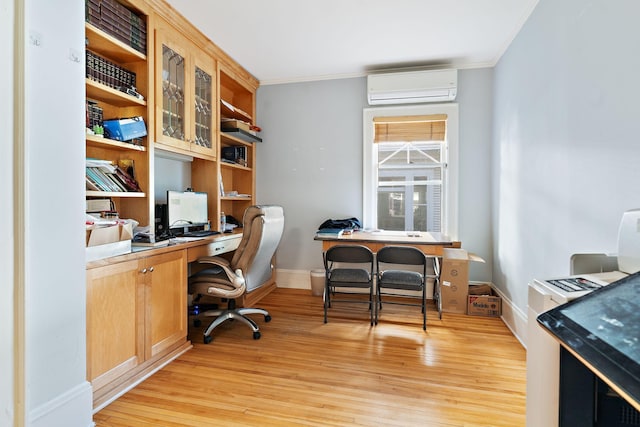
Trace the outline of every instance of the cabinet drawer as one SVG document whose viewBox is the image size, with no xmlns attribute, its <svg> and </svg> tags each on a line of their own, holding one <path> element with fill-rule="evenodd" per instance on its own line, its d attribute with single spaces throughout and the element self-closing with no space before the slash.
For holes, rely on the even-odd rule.
<svg viewBox="0 0 640 427">
<path fill-rule="evenodd" d="M 241 240 L 241 234 L 236 237 L 212 242 L 206 245 L 194 247 L 188 249 L 188 261 L 191 262 L 195 261 L 199 258 L 205 256 L 214 256 L 233 251 L 238 247 Z"/>
</svg>

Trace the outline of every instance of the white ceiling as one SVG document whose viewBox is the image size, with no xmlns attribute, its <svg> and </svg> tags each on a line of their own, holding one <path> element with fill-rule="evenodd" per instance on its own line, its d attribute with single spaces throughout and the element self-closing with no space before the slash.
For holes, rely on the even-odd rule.
<svg viewBox="0 0 640 427">
<path fill-rule="evenodd" d="M 326 0 L 318 1 L 290 0 L 169 0 L 167 1 L 220 47 L 264 84 L 360 76 L 370 71 L 393 68 L 451 66 L 457 68 L 473 68 L 494 66 L 518 32 L 539 0 Z"/>
</svg>

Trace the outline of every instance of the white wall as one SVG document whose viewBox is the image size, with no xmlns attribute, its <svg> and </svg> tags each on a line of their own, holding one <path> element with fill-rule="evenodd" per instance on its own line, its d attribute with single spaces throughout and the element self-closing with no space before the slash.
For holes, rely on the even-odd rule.
<svg viewBox="0 0 640 427">
<path fill-rule="evenodd" d="M 640 20 L 640 3 L 632 0 L 597 0 L 586 2 L 582 0 L 541 0 L 530 18 L 495 69 L 495 102 L 493 154 L 493 199 L 492 232 L 494 245 L 493 282 L 525 313 L 527 304 L 527 283 L 534 277 L 543 278 L 569 274 L 569 257 L 576 252 L 616 252 L 617 226 L 624 210 L 640 207 L 640 170 L 638 166 L 640 125 L 637 101 L 640 97 L 640 82 L 638 78 L 640 37 L 637 24 Z"/>
<path fill-rule="evenodd" d="M 262 86 L 258 89 L 257 104 L 258 123 L 263 129 L 263 144 L 257 144 L 257 198 L 259 203 L 275 203 L 283 205 L 285 212 L 285 231 L 278 253 L 277 268 L 289 270 L 310 270 L 322 266 L 321 245 L 312 238 L 319 224 L 329 218 L 362 217 L 362 110 L 369 107 L 366 102 L 366 78 L 357 78 Z M 492 97 L 493 71 L 489 69 L 460 71 L 458 96 L 460 128 L 459 155 L 460 166 L 459 231 L 464 247 L 491 262 L 490 203 L 490 149 L 492 125 Z M 491 280 L 490 264 L 472 266 L 471 277 L 475 280 Z"/>
<path fill-rule="evenodd" d="M 362 217 L 362 109 L 366 106 L 365 95 L 366 81 L 362 79 L 341 79 L 307 83 L 286 84 L 260 87 L 257 96 L 257 110 L 258 124 L 262 126 L 263 143 L 256 144 L 257 165 L 256 178 L 257 184 L 256 195 L 258 203 L 270 203 L 283 205 L 285 214 L 285 230 L 278 252 L 277 267 L 287 269 L 309 269 L 322 267 L 321 243 L 312 240 L 316 229 L 327 218 Z"/>
<path fill-rule="evenodd" d="M 26 0 L 25 5 L 26 42 L 25 51 L 25 136 L 24 143 L 25 165 L 14 165 L 24 181 L 25 217 L 16 219 L 16 234 L 25 233 L 25 251 L 15 255 L 24 262 L 25 316 L 25 350 L 26 421 L 28 426 L 91 426 L 92 399 L 90 385 L 85 379 L 86 364 L 85 309 L 84 190 L 84 160 L 85 156 L 84 127 L 84 2 L 80 0 L 51 1 L 47 0 Z"/>
<path fill-rule="evenodd" d="M 13 143 L 13 68 L 5 64 L 0 69 L 0 125 L 0 181 L 0 215 L 0 249 L 0 269 L 2 276 L 0 288 L 0 352 L 0 408 L 0 427 L 8 427 L 13 425 L 13 304 L 13 287 L 14 277 L 13 254 L 13 209 L 12 191 L 13 185 Z M 0 50 L 6 58 L 13 57 L 13 32 L 14 6 L 11 0 L 0 0 Z"/>
<path fill-rule="evenodd" d="M 156 150 L 156 154 L 154 160 L 154 169 L 155 173 L 154 180 L 154 185 L 155 191 L 154 195 L 156 204 L 167 204 L 167 190 L 185 191 L 187 187 L 191 187 L 191 162 L 188 160 L 179 160 L 162 157 L 158 154 L 159 150 Z M 200 189 L 193 189 L 197 191 Z"/>
</svg>

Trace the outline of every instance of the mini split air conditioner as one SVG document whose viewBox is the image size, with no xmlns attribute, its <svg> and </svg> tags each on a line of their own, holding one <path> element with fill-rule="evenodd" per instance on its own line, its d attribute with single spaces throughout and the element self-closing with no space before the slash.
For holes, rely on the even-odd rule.
<svg viewBox="0 0 640 427">
<path fill-rule="evenodd" d="M 371 105 L 421 103 L 454 101 L 457 91 L 457 70 L 453 69 L 440 70 L 418 71 L 377 74 L 369 74 L 367 83 L 368 103 Z"/>
</svg>

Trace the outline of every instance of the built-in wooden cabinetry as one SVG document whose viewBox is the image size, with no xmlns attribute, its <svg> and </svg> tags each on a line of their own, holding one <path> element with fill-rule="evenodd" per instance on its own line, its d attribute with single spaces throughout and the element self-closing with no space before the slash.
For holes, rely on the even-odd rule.
<svg viewBox="0 0 640 427">
<path fill-rule="evenodd" d="M 144 119 L 148 135 L 135 144 L 86 135 L 86 157 L 113 161 L 133 160 L 135 175 L 142 192 L 108 192 L 87 190 L 86 197 L 111 197 L 121 218 L 131 218 L 152 229 L 155 222 L 155 198 L 154 177 L 163 172 L 155 170 L 154 158 L 163 152 L 187 159 L 191 165 L 191 188 L 209 194 L 209 214 L 214 229 L 219 229 L 218 221 L 221 211 L 241 221 L 245 209 L 255 202 L 255 142 L 220 130 L 220 118 L 239 118 L 255 126 L 255 96 L 259 82 L 163 0 L 118 0 L 146 22 L 146 52 L 137 51 L 91 23 L 86 22 L 87 49 L 136 74 L 137 97 L 86 78 L 86 100 L 96 101 L 102 109 L 105 119 L 139 117 Z M 94 407 L 98 408 L 137 383 L 190 347 L 187 337 L 187 260 L 187 250 L 167 248 L 94 262 L 87 266 L 87 377 L 94 389 Z M 246 164 L 222 162 L 221 149 L 228 146 L 245 147 Z M 221 194 L 221 183 L 226 192 L 236 191 L 238 196 Z"/>
<path fill-rule="evenodd" d="M 154 170 L 154 158 L 159 150 L 191 157 L 191 188 L 209 193 L 209 215 L 215 229 L 222 211 L 241 220 L 245 209 L 255 202 L 255 166 L 254 143 L 220 130 L 220 119 L 229 117 L 237 118 L 255 125 L 255 95 L 259 82 L 162 0 L 132 0 L 121 2 L 147 20 L 147 54 L 142 53 L 128 46 L 90 23 L 86 23 L 87 48 L 136 74 L 136 86 L 141 99 L 86 79 L 87 99 L 98 101 L 106 118 L 144 117 L 148 134 L 139 145 L 87 135 L 87 157 L 109 160 L 132 159 L 135 166 L 135 176 L 143 192 L 119 192 L 87 191 L 87 197 L 112 197 L 121 218 L 133 218 L 143 226 L 155 224 L 154 174 L 163 172 Z M 246 165 L 222 163 L 220 149 L 227 146 L 246 146 Z M 226 192 L 235 191 L 242 196 L 226 196 L 221 193 L 221 182 Z"/>
<path fill-rule="evenodd" d="M 149 80 L 147 56 L 130 47 L 89 23 L 86 23 L 86 45 L 88 50 L 128 70 L 136 73 L 138 91 L 143 97 L 142 99 L 125 93 L 89 78 L 86 79 L 86 95 L 88 101 L 96 102 L 103 112 L 104 119 L 110 119 L 126 117 L 142 117 L 146 121 L 148 117 L 148 108 Z M 153 219 L 149 199 L 151 178 L 150 173 L 149 138 L 143 138 L 141 144 L 133 144 L 109 139 L 88 134 L 86 138 L 86 156 L 116 163 L 121 160 L 132 160 L 135 167 L 135 176 L 143 192 L 109 192 L 87 190 L 87 197 L 110 197 L 114 202 L 121 216 L 125 218 L 134 218 L 144 225 Z"/>
<path fill-rule="evenodd" d="M 156 147 L 212 160 L 217 157 L 217 129 L 218 117 L 214 102 L 217 101 L 216 90 L 217 86 L 215 60 L 163 19 L 159 17 L 155 22 L 155 79 L 157 83 L 155 87 L 156 98 L 155 117 Z"/>
<path fill-rule="evenodd" d="M 187 332 L 186 298 L 187 294 L 187 251 L 183 249 L 127 261 L 113 263 L 87 269 L 87 378 L 92 384 L 96 406 L 112 397 L 119 389 L 124 388 L 157 367 L 163 356 L 183 352 L 191 346 L 186 340 Z"/>
</svg>

